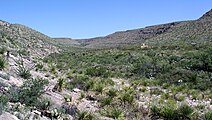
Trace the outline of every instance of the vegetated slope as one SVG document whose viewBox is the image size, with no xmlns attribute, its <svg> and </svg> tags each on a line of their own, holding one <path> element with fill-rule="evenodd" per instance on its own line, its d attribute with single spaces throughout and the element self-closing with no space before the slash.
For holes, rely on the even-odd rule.
<svg viewBox="0 0 212 120">
<path fill-rule="evenodd" d="M 173 22 L 171 23 L 147 27 L 133 30 L 129 30 L 120 32 L 116 32 L 107 36 L 103 37 L 100 37 L 89 39 L 78 40 L 82 45 L 83 46 L 87 48 L 94 48 L 111 47 L 115 47 L 124 45 L 129 44 L 134 44 L 147 42 L 148 43 L 157 43 L 155 44 L 162 43 L 170 43 L 174 42 L 185 41 L 190 43 L 191 41 L 195 42 L 202 41 L 202 40 L 207 41 L 211 39 L 212 37 L 211 32 L 212 34 L 212 18 L 211 16 L 212 10 L 210 10 L 200 18 L 196 20 L 177 22 Z"/>
<path fill-rule="evenodd" d="M 116 46 L 129 44 L 142 43 L 146 40 L 164 33 L 165 32 L 169 30 L 175 28 L 173 27 L 180 23 L 174 23 L 164 24 L 162 25 L 152 26 L 144 28 L 133 30 L 129 30 L 120 32 L 116 32 L 105 37 L 91 38 L 93 39 L 80 40 L 81 44 L 88 48 L 101 47 L 116 47 Z"/>
<path fill-rule="evenodd" d="M 162 44 L 171 44 L 178 43 L 187 44 L 185 43 L 192 44 L 199 44 L 197 43 L 205 44 L 212 41 L 212 34 L 211 36 L 212 30 L 212 10 L 210 10 L 200 18 L 196 20 L 192 21 L 181 22 L 181 23 L 176 26 L 175 27 L 175 28 L 168 31 L 164 33 L 150 39 L 147 42 L 155 44 L 161 43 Z"/>
<path fill-rule="evenodd" d="M 26 53 L 30 53 L 34 55 L 38 55 L 41 56 L 49 53 L 54 52 L 57 50 L 55 46 L 53 45 L 53 41 L 47 36 L 43 34 L 25 26 L 18 24 L 11 24 L 7 22 L 3 21 L 0 21 L 0 46 L 3 48 L 14 50 L 25 51 Z"/>
<path fill-rule="evenodd" d="M 81 45 L 79 42 L 79 41 L 74 40 L 70 38 L 53 38 L 53 40 L 58 46 L 65 47 L 80 47 Z"/>
<path fill-rule="evenodd" d="M 52 54 L 44 59 L 44 62 L 48 64 L 50 69 L 57 70 L 65 76 L 64 79 L 66 85 L 63 87 L 67 90 L 79 89 L 85 99 L 91 98 L 97 101 L 98 110 L 91 113 L 116 119 L 138 119 L 142 118 L 149 119 L 177 119 L 181 120 L 190 119 L 206 119 L 206 116 L 211 116 L 212 112 L 206 112 L 212 110 L 211 90 L 212 86 L 212 77 L 211 34 L 211 10 L 198 20 L 173 23 L 164 25 L 154 26 L 162 30 L 161 26 L 165 27 L 163 32 L 158 32 L 159 30 L 154 33 L 153 27 L 148 27 L 140 30 L 150 30 L 151 32 L 144 37 L 139 39 L 134 39 L 139 37 L 134 30 L 125 32 L 115 33 L 106 37 L 85 40 L 80 42 L 86 47 L 98 48 L 99 47 L 113 47 L 115 48 L 89 49 L 82 49 L 76 52 L 74 51 L 69 51 L 58 54 Z M 138 43 L 143 43 L 141 42 L 148 43 L 145 47 L 141 47 Z M 126 45 L 126 42 L 134 44 L 121 47 L 117 47 L 115 46 Z M 135 37 L 128 41 L 124 41 L 131 37 Z M 125 38 L 121 36 L 125 34 Z M 80 105 L 76 107 L 80 109 Z M 204 111 L 201 113 L 198 111 Z"/>
</svg>

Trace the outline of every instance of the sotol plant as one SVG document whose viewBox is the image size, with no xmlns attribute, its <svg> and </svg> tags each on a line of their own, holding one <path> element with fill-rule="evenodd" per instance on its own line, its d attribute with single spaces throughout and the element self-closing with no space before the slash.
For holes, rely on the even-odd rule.
<svg viewBox="0 0 212 120">
<path fill-rule="evenodd" d="M 18 75 L 23 78 L 25 79 L 29 79 L 31 76 L 30 69 L 29 69 L 22 65 L 20 65 L 17 70 Z"/>
</svg>

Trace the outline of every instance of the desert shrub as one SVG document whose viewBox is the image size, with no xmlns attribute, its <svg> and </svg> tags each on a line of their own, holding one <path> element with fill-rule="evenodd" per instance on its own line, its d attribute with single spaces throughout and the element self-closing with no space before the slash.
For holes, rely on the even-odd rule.
<svg viewBox="0 0 212 120">
<path fill-rule="evenodd" d="M 31 76 L 30 69 L 27 68 L 23 65 L 19 65 L 18 69 L 17 70 L 18 75 L 21 77 L 25 79 L 29 79 Z"/>
<path fill-rule="evenodd" d="M 59 78 L 58 81 L 58 90 L 60 93 L 63 89 L 65 85 L 65 80 L 63 78 Z"/>
<path fill-rule="evenodd" d="M 114 107 L 110 107 L 104 108 L 101 112 L 101 114 L 106 115 L 104 116 L 110 117 L 117 120 L 118 119 L 119 119 L 123 118 L 124 114 L 122 110 L 120 108 L 113 106 Z"/>
<path fill-rule="evenodd" d="M 125 103 L 128 102 L 126 103 L 132 104 L 134 100 L 135 96 L 134 98 L 134 91 L 130 89 L 129 89 L 125 91 L 120 95 L 120 100 Z"/>
<path fill-rule="evenodd" d="M 199 52 L 190 56 L 188 57 L 190 57 L 190 61 L 188 63 L 188 67 L 189 67 L 194 70 L 201 70 L 211 72 L 212 70 L 212 57 L 211 53 L 212 47 L 210 47 L 206 48 L 203 52 Z"/>
<path fill-rule="evenodd" d="M 38 101 L 38 99 L 40 96 L 44 87 L 48 82 L 49 81 L 42 79 L 38 78 L 36 79 L 31 79 L 24 82 L 23 86 L 22 86 L 19 88 L 15 88 L 11 89 L 10 94 L 10 101 L 15 102 L 20 102 L 29 106 L 35 106 Z"/>
<path fill-rule="evenodd" d="M 100 99 L 100 103 L 102 107 L 103 106 L 110 105 L 112 101 L 112 98 L 111 97 L 108 97 Z"/>
<path fill-rule="evenodd" d="M 80 112 L 77 114 L 77 115 L 76 119 L 79 120 L 94 120 L 95 118 L 96 117 L 92 114 L 88 112 L 84 111 Z"/>
<path fill-rule="evenodd" d="M 151 119 L 156 119 L 173 120 L 187 120 L 191 119 L 191 116 L 193 112 L 193 109 L 187 105 L 186 104 L 180 105 L 182 106 L 177 107 L 173 104 L 168 103 L 160 106 L 157 105 L 156 107 L 155 105 L 151 107 L 150 111 L 151 113 L 150 115 Z"/>
<path fill-rule="evenodd" d="M 115 82 L 111 79 L 107 79 L 109 78 L 105 79 L 101 79 L 101 81 L 100 82 L 105 85 L 107 85 L 114 86 L 115 84 Z"/>
<path fill-rule="evenodd" d="M 35 65 L 37 71 L 38 70 L 42 70 L 44 66 L 42 65 L 44 64 L 39 63 Z"/>
<path fill-rule="evenodd" d="M 212 111 L 208 111 L 208 112 L 204 114 L 204 120 L 212 120 Z"/>
<path fill-rule="evenodd" d="M 6 62 L 4 58 L 0 56 L 0 70 L 4 69 L 6 66 Z"/>
<path fill-rule="evenodd" d="M 169 120 L 173 119 L 177 119 L 176 108 L 175 108 L 172 106 L 168 105 L 164 105 L 162 109 L 161 110 L 161 116 L 165 119 Z"/>
<path fill-rule="evenodd" d="M 189 106 L 186 104 L 184 104 L 180 106 L 179 107 L 177 110 L 178 111 L 180 116 L 183 118 L 190 118 L 194 110 Z"/>
<path fill-rule="evenodd" d="M 19 55 L 28 56 L 30 55 L 30 51 L 28 51 L 25 49 L 22 49 L 18 50 Z"/>
<path fill-rule="evenodd" d="M 105 78 L 109 77 L 110 73 L 107 69 L 106 67 L 100 66 L 94 66 L 96 67 L 91 67 L 86 69 L 86 75 L 88 75 L 98 77 L 105 77 Z"/>
<path fill-rule="evenodd" d="M 9 101 L 9 100 L 8 96 L 5 95 L 0 93 L 0 115 L 5 111 L 6 111 L 8 107 L 7 106 L 7 105 Z"/>
<path fill-rule="evenodd" d="M 169 99 L 171 97 L 169 93 L 163 93 L 161 96 L 162 99 Z"/>
<path fill-rule="evenodd" d="M 50 67 L 50 72 L 54 74 L 56 74 L 57 73 L 56 69 L 56 65 L 51 64 Z"/>
<path fill-rule="evenodd" d="M 2 55 L 6 52 L 6 48 L 2 47 L 0 49 L 0 54 L 2 54 Z"/>
<path fill-rule="evenodd" d="M 5 105 L 3 106 L 8 105 L 6 104 L 10 101 L 9 100 L 8 96 L 1 94 L 0 95 L 0 104 Z"/>
<path fill-rule="evenodd" d="M 95 84 L 94 80 L 89 80 L 85 82 L 85 89 L 83 90 L 87 90 L 86 91 L 90 89 L 93 89 Z"/>
<path fill-rule="evenodd" d="M 74 89 L 72 88 L 77 88 L 85 90 L 87 89 L 85 88 L 89 86 L 86 86 L 86 84 L 89 80 L 90 81 L 89 77 L 88 77 L 84 75 L 75 75 L 74 77 L 73 75 L 73 80 L 69 82 L 67 82 L 65 87 L 70 90 Z"/>
<path fill-rule="evenodd" d="M 106 94 L 112 98 L 116 96 L 117 96 L 117 92 L 119 91 L 113 88 L 112 88 L 108 90 L 110 91 L 106 92 L 108 93 Z"/>
<path fill-rule="evenodd" d="M 184 101 L 185 100 L 185 96 L 181 95 L 182 96 L 178 96 L 177 100 L 180 101 Z"/>
<path fill-rule="evenodd" d="M 101 93 L 103 92 L 104 86 L 102 83 L 96 83 L 94 89 L 94 91 Z"/>
<path fill-rule="evenodd" d="M 80 99 L 86 98 L 85 97 L 85 93 L 81 91 L 80 94 Z"/>
<path fill-rule="evenodd" d="M 52 105 L 53 104 L 51 100 L 51 99 L 44 97 L 40 97 L 42 98 L 38 98 L 37 102 L 35 103 L 35 107 L 40 110 L 45 110 L 49 109 Z"/>
</svg>

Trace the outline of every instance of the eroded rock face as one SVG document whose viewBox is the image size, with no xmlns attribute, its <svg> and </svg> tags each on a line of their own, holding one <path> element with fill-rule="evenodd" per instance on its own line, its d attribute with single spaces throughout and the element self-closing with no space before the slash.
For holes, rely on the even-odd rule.
<svg viewBox="0 0 212 120">
<path fill-rule="evenodd" d="M 0 120 L 19 120 L 17 117 L 7 112 L 5 112 L 1 115 L 0 116 Z"/>
</svg>

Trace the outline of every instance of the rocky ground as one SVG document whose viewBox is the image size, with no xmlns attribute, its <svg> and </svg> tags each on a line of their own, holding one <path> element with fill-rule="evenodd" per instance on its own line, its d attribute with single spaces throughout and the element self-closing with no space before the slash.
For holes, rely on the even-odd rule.
<svg viewBox="0 0 212 120">
<path fill-rule="evenodd" d="M 48 84 L 43 91 L 42 97 L 47 98 L 52 102 L 52 108 L 65 108 L 67 114 L 59 117 L 56 119 L 68 119 L 73 120 L 76 115 L 78 111 L 86 111 L 95 114 L 99 119 L 106 120 L 112 120 L 112 118 L 104 117 L 99 114 L 100 107 L 97 99 L 92 96 L 88 96 L 81 98 L 81 94 L 86 92 L 80 89 L 75 88 L 71 91 L 64 89 L 61 91 L 55 91 L 54 88 L 57 84 L 58 78 L 49 72 L 48 71 L 44 72 L 38 71 L 34 68 L 35 64 L 33 59 L 28 57 L 24 58 L 25 57 L 15 56 L 11 54 L 8 60 L 8 65 L 6 69 L 0 71 L 0 81 L 7 86 L 1 86 L 1 92 L 6 92 L 11 86 L 15 86 L 19 87 L 22 86 L 25 79 L 21 78 L 17 73 L 18 65 L 17 61 L 21 60 L 26 67 L 31 69 L 30 74 L 31 72 L 32 78 L 42 78 L 48 80 Z M 143 114 L 148 113 L 150 108 L 150 104 L 154 103 L 157 104 L 161 98 L 161 95 L 153 93 L 160 91 L 164 93 L 172 94 L 172 92 L 167 89 L 157 86 L 140 86 L 136 88 L 133 88 L 137 91 L 135 103 L 143 112 Z M 10 111 L 4 112 L 1 116 L 0 114 L 0 119 L 5 120 L 10 120 L 27 119 L 32 120 L 37 119 L 46 120 L 51 119 L 47 116 L 41 116 L 41 112 L 34 109 L 28 110 L 24 110 L 26 105 L 19 103 L 14 103 L 8 102 L 8 109 L 14 109 L 16 106 L 20 111 Z M 178 106 L 185 103 L 194 108 L 201 107 L 199 106 L 204 106 L 200 111 L 196 111 L 200 114 L 203 114 L 204 112 L 212 109 L 211 100 L 210 98 L 204 98 L 200 100 L 194 98 L 190 95 L 185 95 L 182 93 L 178 93 L 174 96 L 185 96 L 185 100 L 181 101 L 177 101 Z M 127 87 L 132 87 L 130 81 L 118 78 L 111 78 L 115 85 L 113 86 L 108 86 L 106 89 L 114 88 L 120 91 Z M 72 99 L 69 101 L 65 100 L 65 96 Z M 50 113 L 56 109 L 49 110 Z M 145 87 L 145 90 L 141 90 Z M 146 116 L 146 119 L 148 119 L 148 116 Z M 59 76 L 61 75 L 59 72 Z M 143 117 L 145 118 L 145 114 Z"/>
</svg>

